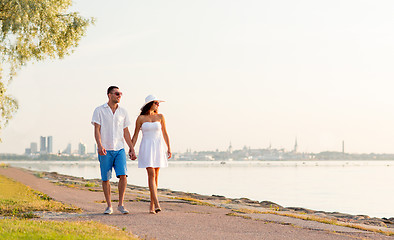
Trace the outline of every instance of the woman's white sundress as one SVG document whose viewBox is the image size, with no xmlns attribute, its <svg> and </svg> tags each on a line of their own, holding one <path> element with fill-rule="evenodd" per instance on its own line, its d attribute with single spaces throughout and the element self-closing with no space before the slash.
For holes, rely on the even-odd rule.
<svg viewBox="0 0 394 240">
<path fill-rule="evenodd" d="M 144 122 L 141 127 L 142 134 L 142 138 L 139 150 L 138 161 L 138 167 L 141 168 L 154 167 L 152 168 L 164 167 L 168 167 L 167 152 L 167 148 L 162 135 L 162 128 L 160 122 Z"/>
</svg>

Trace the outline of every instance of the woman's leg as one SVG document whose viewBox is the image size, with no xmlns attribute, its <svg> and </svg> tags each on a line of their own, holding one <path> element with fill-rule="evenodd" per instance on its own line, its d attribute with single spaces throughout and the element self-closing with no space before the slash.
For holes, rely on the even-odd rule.
<svg viewBox="0 0 394 240">
<path fill-rule="evenodd" d="M 159 172 L 160 168 L 156 168 L 154 169 L 155 171 L 155 178 L 156 188 L 158 188 L 158 180 Z"/>
<path fill-rule="evenodd" d="M 151 167 L 147 167 L 149 168 L 146 168 L 148 176 L 148 182 L 150 193 L 150 200 L 151 198 L 150 207 L 150 212 L 153 213 L 155 212 L 155 205 L 156 207 L 158 206 L 157 189 L 155 177 L 155 170 Z"/>
<path fill-rule="evenodd" d="M 159 172 L 160 168 L 154 168 L 155 173 L 155 177 L 156 191 L 156 196 L 158 196 L 157 192 L 158 186 L 158 180 Z M 157 204 L 155 208 L 156 212 L 158 212 L 157 209 L 160 209 L 161 211 L 160 205 L 158 200 L 157 203 Z"/>
</svg>

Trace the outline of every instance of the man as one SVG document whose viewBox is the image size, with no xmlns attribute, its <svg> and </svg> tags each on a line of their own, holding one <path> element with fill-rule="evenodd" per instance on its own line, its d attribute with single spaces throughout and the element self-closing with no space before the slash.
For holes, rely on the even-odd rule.
<svg viewBox="0 0 394 240">
<path fill-rule="evenodd" d="M 118 104 L 120 101 L 122 94 L 117 86 L 110 86 L 107 91 L 108 101 L 109 102 L 96 108 L 93 114 L 91 123 L 94 125 L 94 134 L 98 149 L 98 157 L 100 164 L 102 183 L 103 190 L 107 204 L 107 207 L 103 214 L 112 214 L 113 210 L 111 202 L 111 191 L 109 181 L 112 175 L 112 168 L 114 168 L 116 175 L 119 179 L 118 189 L 119 191 L 119 203 L 117 209 L 123 214 L 127 214 L 130 212 L 124 207 L 123 203 L 127 181 L 127 173 L 126 156 L 124 148 L 124 140 L 125 140 L 130 149 L 129 154 L 132 160 L 136 159 L 135 151 L 132 145 L 130 133 L 127 127 L 131 124 L 127 113 L 125 109 L 121 108 Z"/>
</svg>

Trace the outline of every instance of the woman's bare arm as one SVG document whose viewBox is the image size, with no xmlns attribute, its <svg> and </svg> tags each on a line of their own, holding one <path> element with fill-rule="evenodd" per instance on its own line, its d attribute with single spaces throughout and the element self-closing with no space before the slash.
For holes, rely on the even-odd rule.
<svg viewBox="0 0 394 240">
<path fill-rule="evenodd" d="M 137 141 L 140 129 L 142 124 L 142 120 L 141 116 L 138 116 L 138 118 L 136 120 L 135 128 L 133 136 L 131 140 L 132 146 L 134 147 Z"/>
<path fill-rule="evenodd" d="M 163 115 L 161 115 L 162 134 L 168 149 L 167 154 L 168 154 L 168 158 L 171 158 L 172 155 L 170 145 L 169 137 L 167 133 L 166 127 L 165 120 Z"/>
</svg>

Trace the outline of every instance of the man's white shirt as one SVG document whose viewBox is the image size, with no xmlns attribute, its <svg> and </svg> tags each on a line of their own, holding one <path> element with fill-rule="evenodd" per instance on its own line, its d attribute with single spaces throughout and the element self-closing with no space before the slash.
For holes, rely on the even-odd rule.
<svg viewBox="0 0 394 240">
<path fill-rule="evenodd" d="M 124 129 L 131 125 L 128 115 L 126 110 L 122 108 L 119 105 L 114 114 L 112 111 L 107 102 L 95 109 L 93 115 L 91 123 L 94 125 L 95 122 L 101 126 L 100 132 L 101 134 L 101 140 L 103 147 L 107 150 L 112 150 L 117 151 L 124 148 Z"/>
</svg>

